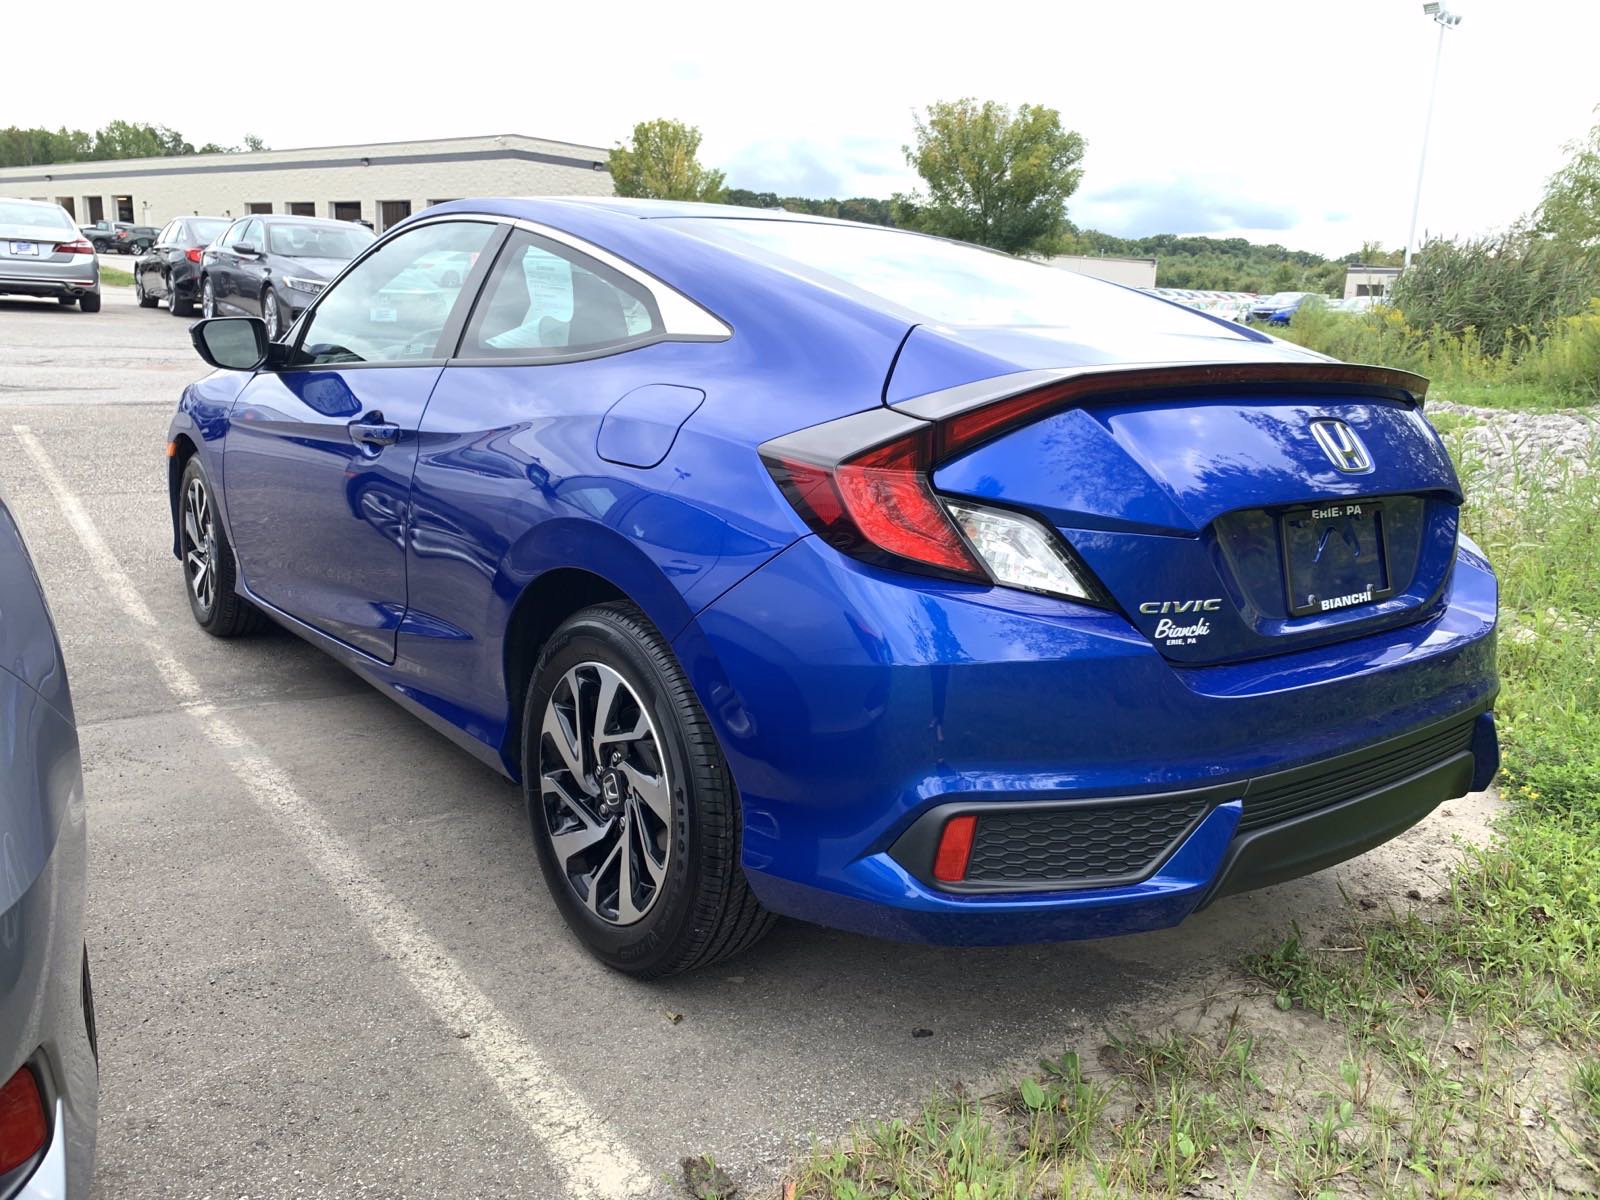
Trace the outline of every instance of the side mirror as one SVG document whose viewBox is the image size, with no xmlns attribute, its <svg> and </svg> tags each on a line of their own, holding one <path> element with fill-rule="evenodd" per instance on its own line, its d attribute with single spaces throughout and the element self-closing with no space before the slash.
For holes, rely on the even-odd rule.
<svg viewBox="0 0 1600 1200">
<path fill-rule="evenodd" d="M 255 247 L 252 243 L 238 242 L 231 248 L 235 253 L 242 256 L 254 256 L 257 252 Z"/>
<path fill-rule="evenodd" d="M 211 366 L 225 370 L 252 371 L 262 366 L 268 358 L 270 344 L 264 321 L 254 317 L 215 317 L 199 320 L 190 329 L 191 340 L 199 356 Z"/>
</svg>

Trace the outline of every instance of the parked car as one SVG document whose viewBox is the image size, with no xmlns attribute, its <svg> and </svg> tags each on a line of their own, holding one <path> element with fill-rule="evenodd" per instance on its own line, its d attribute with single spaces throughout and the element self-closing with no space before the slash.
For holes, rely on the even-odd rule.
<svg viewBox="0 0 1600 1200">
<path fill-rule="evenodd" d="M 95 1017 L 84 931 L 86 880 L 85 804 L 70 688 L 51 618 L 18 528 L 0 496 L 0 711 L 5 713 L 6 735 L 0 739 L 0 1028 L 0 1194 L 11 1200 L 80 1200 L 89 1196 L 95 1152 L 98 1087 Z"/>
<path fill-rule="evenodd" d="M 274 341 L 288 329 L 319 291 L 352 259 L 375 240 L 373 233 L 351 222 L 302 217 L 259 215 L 236 220 L 218 239 L 203 250 L 200 273 L 201 298 L 203 315 L 246 314 L 261 317 Z"/>
<path fill-rule="evenodd" d="M 200 271 L 203 249 L 229 229 L 229 219 L 220 217 L 193 216 L 176 218 L 160 231 L 154 243 L 133 266 L 137 302 L 143 307 L 154 308 L 165 298 L 172 316 L 190 317 L 200 299 Z"/>
<path fill-rule="evenodd" d="M 155 240 L 159 232 L 155 227 L 139 225 L 129 222 L 103 220 L 90 225 L 80 226 L 80 231 L 91 243 L 96 253 L 143 254 Z"/>
<path fill-rule="evenodd" d="M 1267 321 L 1278 311 L 1301 300 L 1311 293 L 1301 292 L 1280 292 L 1257 298 L 1250 306 L 1250 318 L 1257 321 Z"/>
<path fill-rule="evenodd" d="M 1458 524 L 1461 482 L 1421 409 L 1427 381 L 1402 371 L 1348 365 L 1114 285 L 933 237 L 806 216 L 664 202 L 565 199 L 452 201 L 398 224 L 322 292 L 282 343 L 251 317 L 197 322 L 191 336 L 214 373 L 184 390 L 168 433 L 173 546 L 194 620 L 220 638 L 278 621 L 523 787 L 538 857 L 555 904 L 577 935 L 605 964 L 644 977 L 719 961 L 756 940 L 776 913 L 880 936 L 953 944 L 1029 942 L 1168 927 L 1220 897 L 1322 868 L 1382 842 L 1495 774 L 1495 577 Z M 477 256 L 459 287 L 426 268 L 442 252 Z"/>
<path fill-rule="evenodd" d="M 1317 294 L 1303 293 L 1297 295 L 1291 300 L 1277 307 L 1267 318 L 1267 324 L 1286 326 L 1290 324 L 1295 314 L 1303 309 L 1325 307 L 1328 303 L 1327 298 Z"/>
<path fill-rule="evenodd" d="M 57 204 L 27 200 L 0 198 L 0 295 L 55 297 L 62 305 L 78 304 L 86 314 L 101 310 L 99 265 L 91 244 L 79 232 L 66 210 Z"/>
</svg>

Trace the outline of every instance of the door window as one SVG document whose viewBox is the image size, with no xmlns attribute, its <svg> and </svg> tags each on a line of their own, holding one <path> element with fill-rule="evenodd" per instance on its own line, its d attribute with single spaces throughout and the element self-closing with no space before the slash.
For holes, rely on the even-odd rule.
<svg viewBox="0 0 1600 1200">
<path fill-rule="evenodd" d="M 266 249 L 264 243 L 264 227 L 260 221 L 253 220 L 248 222 L 238 241 L 253 247 L 257 253 L 264 253 Z"/>
<path fill-rule="evenodd" d="M 514 232 L 496 262 L 465 336 L 461 357 L 555 357 L 619 347 L 647 340 L 661 331 L 661 318 L 647 289 L 583 254 L 524 231 Z"/>
<path fill-rule="evenodd" d="M 397 236 L 363 258 L 320 297 L 305 322 L 295 360 L 301 364 L 415 361 L 438 356 L 438 340 L 477 259 L 495 228 L 491 223 L 462 221 L 423 225 Z"/>
<path fill-rule="evenodd" d="M 240 240 L 247 222 L 237 221 L 226 232 L 220 242 L 220 248 L 230 248 Z"/>
</svg>

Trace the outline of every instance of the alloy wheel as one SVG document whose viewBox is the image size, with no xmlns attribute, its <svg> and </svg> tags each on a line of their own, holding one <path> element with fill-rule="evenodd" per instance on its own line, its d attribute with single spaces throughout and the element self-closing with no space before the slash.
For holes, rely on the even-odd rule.
<svg viewBox="0 0 1600 1200">
<path fill-rule="evenodd" d="M 281 333 L 281 316 L 278 302 L 275 295 L 269 289 L 263 304 L 263 316 L 269 341 L 277 341 Z"/>
<path fill-rule="evenodd" d="M 212 610 L 216 596 L 215 568 L 216 544 L 214 513 L 204 478 L 197 475 L 191 479 L 185 492 L 183 507 L 183 544 L 185 572 L 190 590 L 197 604 L 207 613 Z"/>
<path fill-rule="evenodd" d="M 540 785 L 545 834 L 568 885 L 589 913 L 612 925 L 629 926 L 648 914 L 664 891 L 672 851 L 673 793 L 661 742 L 650 716 L 634 690 L 618 672 L 601 662 L 582 662 L 565 673 L 552 692 L 545 708 L 539 740 Z"/>
<path fill-rule="evenodd" d="M 211 279 L 207 278 L 203 281 L 202 290 L 202 315 L 207 318 L 216 317 L 216 307 L 213 287 Z"/>
</svg>

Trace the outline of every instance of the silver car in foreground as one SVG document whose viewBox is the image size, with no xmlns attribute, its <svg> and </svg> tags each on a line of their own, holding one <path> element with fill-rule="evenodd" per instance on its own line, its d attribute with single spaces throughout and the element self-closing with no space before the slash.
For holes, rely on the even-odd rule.
<svg viewBox="0 0 1600 1200">
<path fill-rule="evenodd" d="M 0 295 L 55 296 L 62 305 L 78 304 L 84 312 L 99 312 L 101 305 L 99 266 L 93 247 L 63 207 L 53 203 L 27 200 L 0 198 Z"/>
<path fill-rule="evenodd" d="M 0 1200 L 78 1200 L 89 1195 L 93 1171 L 98 1095 L 97 1045 L 84 928 L 86 868 L 85 806 L 73 710 L 59 643 L 32 564 L 10 512 L 0 496 Z"/>
</svg>

